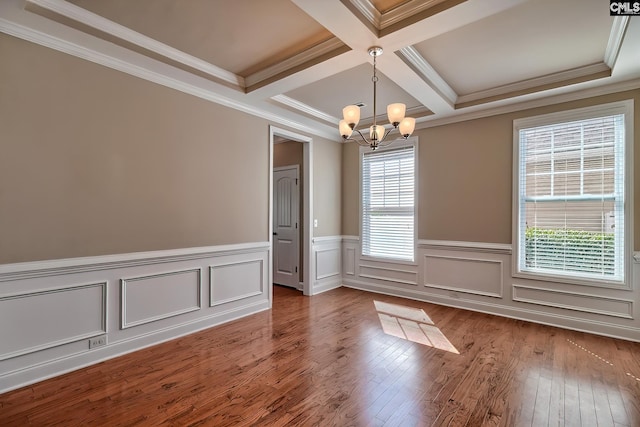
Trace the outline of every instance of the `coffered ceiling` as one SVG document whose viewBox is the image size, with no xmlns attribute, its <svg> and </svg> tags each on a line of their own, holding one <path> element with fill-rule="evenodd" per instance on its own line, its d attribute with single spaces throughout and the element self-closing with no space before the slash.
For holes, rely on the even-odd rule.
<svg viewBox="0 0 640 427">
<path fill-rule="evenodd" d="M 640 17 L 611 17 L 605 0 L 145 0 L 1 0 L 0 5 L 0 31 L 57 49 L 188 93 L 338 141 L 337 123 L 346 104 L 363 103 L 363 123 L 372 122 L 372 59 L 366 51 L 370 46 L 381 46 L 385 53 L 377 60 L 379 74 L 377 111 L 383 123 L 386 103 L 403 102 L 420 127 L 548 103 L 640 87 Z"/>
</svg>

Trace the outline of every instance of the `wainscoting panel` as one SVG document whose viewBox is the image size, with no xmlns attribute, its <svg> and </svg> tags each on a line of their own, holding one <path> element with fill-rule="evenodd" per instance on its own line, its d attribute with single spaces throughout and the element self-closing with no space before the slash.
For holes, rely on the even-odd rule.
<svg viewBox="0 0 640 427">
<path fill-rule="evenodd" d="M 594 295 L 569 292 L 519 285 L 513 285 L 513 300 L 535 304 L 591 313 L 597 313 L 605 315 L 631 319 L 633 318 L 633 301 L 628 300 L 608 298 Z"/>
<path fill-rule="evenodd" d="M 0 360 L 9 359 L 86 339 L 106 333 L 106 282 L 86 285 L 62 287 L 43 291 L 0 297 Z"/>
<path fill-rule="evenodd" d="M 426 254 L 423 261 L 424 271 L 424 286 L 491 297 L 502 298 L 503 290 L 503 264 L 501 260 L 479 259 L 471 257 L 464 257 Z"/>
<path fill-rule="evenodd" d="M 258 312 L 269 309 L 271 293 L 265 282 L 268 276 L 269 242 L 253 243 L 115 255 L 16 264 L 0 265 L 0 393 L 50 377 Z M 104 335 L 104 345 L 89 347 L 89 338 Z M 210 286 L 202 286 L 204 280 Z"/>
<path fill-rule="evenodd" d="M 355 276 L 356 254 L 356 249 L 352 247 L 347 247 L 344 251 L 344 259 L 343 263 L 344 267 L 344 274 L 350 276 Z"/>
<path fill-rule="evenodd" d="M 636 253 L 634 257 L 630 289 L 597 289 L 592 286 L 516 278 L 512 277 L 512 253 L 510 244 L 432 240 L 422 240 L 418 242 L 415 272 L 413 266 L 403 263 L 383 262 L 360 257 L 358 237 L 344 236 L 342 245 L 344 264 L 342 282 L 344 286 L 380 293 L 421 300 L 433 303 L 545 324 L 640 342 L 640 276 L 640 254 Z"/>
<path fill-rule="evenodd" d="M 234 260 L 220 261 L 221 263 L 210 267 L 210 306 L 217 306 L 263 294 L 265 285 L 265 274 L 264 270 L 266 267 L 264 259 L 253 259 L 251 260 Z"/>
<path fill-rule="evenodd" d="M 319 280 L 340 275 L 340 247 L 316 250 L 316 280 Z"/>
<path fill-rule="evenodd" d="M 121 305 L 122 309 L 121 328 L 124 329 L 201 309 L 201 284 L 202 270 L 198 268 L 184 271 L 176 271 L 125 279 L 121 279 Z"/>
<path fill-rule="evenodd" d="M 379 280 L 404 284 L 409 285 L 418 285 L 417 271 L 409 266 L 405 267 L 402 263 L 395 267 L 388 267 L 386 261 L 384 265 L 375 265 L 370 261 L 365 261 L 368 263 L 366 264 L 361 263 L 359 267 L 359 277 L 363 278 Z"/>
<path fill-rule="evenodd" d="M 342 240 L 342 236 L 327 236 L 325 237 L 317 237 L 313 239 L 313 253 L 315 268 L 315 272 L 313 276 L 311 295 L 312 295 L 342 286 L 342 248 L 341 244 Z"/>
</svg>

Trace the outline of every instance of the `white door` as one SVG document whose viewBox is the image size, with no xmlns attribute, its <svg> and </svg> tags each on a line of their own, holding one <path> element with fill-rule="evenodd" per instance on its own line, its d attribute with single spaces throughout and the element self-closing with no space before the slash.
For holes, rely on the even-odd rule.
<svg viewBox="0 0 640 427">
<path fill-rule="evenodd" d="M 273 181 L 273 283 L 299 288 L 299 204 L 298 165 L 274 168 Z"/>
</svg>

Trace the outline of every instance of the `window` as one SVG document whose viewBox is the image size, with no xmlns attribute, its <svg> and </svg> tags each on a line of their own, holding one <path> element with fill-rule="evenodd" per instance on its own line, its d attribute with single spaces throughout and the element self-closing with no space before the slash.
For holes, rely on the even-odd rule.
<svg viewBox="0 0 640 427">
<path fill-rule="evenodd" d="M 628 236 L 627 179 L 625 146 L 630 133 L 625 126 L 631 123 L 631 102 L 623 102 L 514 121 L 516 197 L 514 234 L 515 238 L 516 274 L 521 273 L 549 277 L 555 279 L 625 283 L 627 269 L 626 256 L 629 252 Z"/>
<path fill-rule="evenodd" d="M 415 220 L 415 167 L 416 147 L 414 143 L 404 145 L 397 140 L 388 148 L 362 152 L 362 255 L 414 262 Z"/>
</svg>

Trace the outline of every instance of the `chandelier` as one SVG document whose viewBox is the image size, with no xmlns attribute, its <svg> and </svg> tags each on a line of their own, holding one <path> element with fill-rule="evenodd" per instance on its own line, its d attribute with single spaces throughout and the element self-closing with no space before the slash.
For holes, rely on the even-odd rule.
<svg viewBox="0 0 640 427">
<path fill-rule="evenodd" d="M 398 129 L 402 138 L 407 139 L 413 132 L 415 128 L 415 118 L 405 117 L 406 104 L 397 103 L 387 105 L 387 113 L 389 121 L 393 127 L 387 131 L 383 125 L 378 125 L 376 121 L 376 89 L 378 78 L 376 74 L 376 58 L 383 53 L 383 48 L 375 46 L 369 48 L 368 52 L 373 58 L 373 123 L 369 130 L 369 139 L 360 130 L 355 129 L 360 119 L 360 107 L 357 105 L 348 105 L 343 110 L 343 119 L 339 124 L 339 131 L 344 141 L 354 141 L 363 146 L 368 146 L 373 150 L 383 146 L 389 145 L 393 140 L 386 140 L 389 134 Z M 352 137 L 354 131 L 360 136 Z"/>
</svg>

